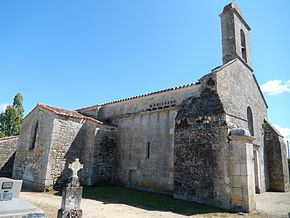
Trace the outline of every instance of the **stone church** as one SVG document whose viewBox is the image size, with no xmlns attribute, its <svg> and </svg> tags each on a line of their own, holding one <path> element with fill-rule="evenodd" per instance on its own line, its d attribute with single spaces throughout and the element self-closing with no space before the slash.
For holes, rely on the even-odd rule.
<svg viewBox="0 0 290 218">
<path fill-rule="evenodd" d="M 286 147 L 283 138 L 268 120 L 267 111 L 268 107 L 252 69 L 250 41 L 250 28 L 237 4 L 233 2 L 225 6 L 221 14 L 223 65 L 214 69 L 195 83 L 80 109 L 69 110 L 39 103 L 23 120 L 15 158 L 12 177 L 23 180 L 24 184 L 38 190 L 44 190 L 52 186 L 56 187 L 65 184 L 70 173 L 68 166 L 75 158 L 79 158 L 84 167 L 78 174 L 83 185 L 114 184 L 136 189 L 173 195 L 175 198 L 193 201 L 228 209 L 234 211 L 244 211 L 249 212 L 255 209 L 255 195 L 269 190 L 285 192 L 289 190 L 289 174 L 287 166 Z"/>
</svg>

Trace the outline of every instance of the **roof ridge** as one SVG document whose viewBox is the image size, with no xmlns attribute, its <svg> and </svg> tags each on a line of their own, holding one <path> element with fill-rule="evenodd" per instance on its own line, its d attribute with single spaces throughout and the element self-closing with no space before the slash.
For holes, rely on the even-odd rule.
<svg viewBox="0 0 290 218">
<path fill-rule="evenodd" d="M 74 110 L 78 112 L 82 110 L 94 108 L 99 106 L 103 106 L 107 105 L 121 102 L 135 99 L 152 95 L 166 92 L 188 87 L 199 84 L 198 82 L 196 83 L 192 83 L 175 87 L 162 90 L 149 93 L 135 96 L 126 98 L 113 101 L 105 103 L 95 105 L 78 109 Z"/>
<path fill-rule="evenodd" d="M 75 110 L 71 110 L 55 106 L 49 105 L 47 104 L 40 103 L 36 104 L 42 107 L 58 114 L 58 113 L 61 114 L 63 113 L 56 111 L 52 109 L 50 109 L 52 108 L 54 108 L 70 112 L 76 112 L 83 116 L 88 117 L 88 116 L 81 114 L 79 112 Z M 72 116 L 74 116 L 73 114 Z M 93 117 L 92 119 L 94 119 Z M 50 107 L 52 107 L 50 108 L 49 107 Z"/>
<path fill-rule="evenodd" d="M 43 108 L 54 113 L 55 114 L 68 117 L 73 117 L 73 118 L 89 120 L 97 123 L 103 125 L 113 126 L 116 127 L 116 125 L 105 123 L 101 121 L 88 116 L 82 114 L 75 110 L 71 110 L 59 107 L 49 105 L 41 103 L 38 103 L 37 105 L 24 119 L 35 110 L 38 106 Z M 78 113 L 76 114 L 71 114 L 73 113 Z"/>
</svg>

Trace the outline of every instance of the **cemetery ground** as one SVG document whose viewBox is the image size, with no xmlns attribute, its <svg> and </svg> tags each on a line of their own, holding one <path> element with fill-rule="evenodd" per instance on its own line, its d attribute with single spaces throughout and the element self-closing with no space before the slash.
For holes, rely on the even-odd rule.
<svg viewBox="0 0 290 218">
<path fill-rule="evenodd" d="M 83 196 L 81 204 L 81 208 L 83 211 L 83 217 L 114 218 L 152 218 L 170 218 L 193 217 L 250 217 L 255 218 L 266 217 L 266 216 L 255 214 L 240 214 L 227 212 L 221 209 L 190 202 L 174 199 L 173 197 L 161 194 L 138 191 L 114 186 L 99 186 L 97 187 L 83 187 Z M 21 197 L 31 202 L 46 212 L 47 216 L 50 218 L 56 217 L 56 215 L 61 203 L 61 192 L 59 191 L 46 192 L 42 193 L 30 192 L 27 190 L 21 193 Z M 290 200 L 290 195 L 288 195 L 286 200 Z M 273 199 L 275 196 L 271 196 Z"/>
</svg>

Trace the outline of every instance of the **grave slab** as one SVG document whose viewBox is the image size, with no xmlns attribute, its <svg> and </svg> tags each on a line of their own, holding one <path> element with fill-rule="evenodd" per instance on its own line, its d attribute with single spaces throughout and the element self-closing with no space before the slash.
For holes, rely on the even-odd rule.
<svg viewBox="0 0 290 218">
<path fill-rule="evenodd" d="M 45 212 L 40 209 L 31 203 L 21 198 L 14 198 L 14 199 L 7 201 L 0 201 L 0 217 L 11 218 L 24 218 L 22 217 L 31 218 L 44 218 L 46 217 Z"/>
<path fill-rule="evenodd" d="M 19 198 L 19 194 L 21 190 L 22 184 L 22 180 L 15 180 L 3 177 L 0 177 L 0 218 L 2 217 L 9 218 L 44 218 L 46 217 L 45 212 L 40 209 L 31 203 L 21 198 Z"/>
</svg>

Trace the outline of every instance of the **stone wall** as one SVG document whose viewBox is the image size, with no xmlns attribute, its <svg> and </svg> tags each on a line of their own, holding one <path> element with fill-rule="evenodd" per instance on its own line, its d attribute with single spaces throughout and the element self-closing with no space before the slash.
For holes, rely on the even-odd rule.
<svg viewBox="0 0 290 218">
<path fill-rule="evenodd" d="M 182 105 L 176 118 L 174 141 L 174 197 L 182 199 L 191 200 L 220 207 L 230 208 L 230 198 L 227 192 L 227 187 L 230 181 L 229 174 L 229 159 L 228 138 L 228 129 L 223 108 L 219 98 L 215 92 L 211 89 L 215 84 L 208 78 L 200 97 L 192 97 L 185 100 Z"/>
<path fill-rule="evenodd" d="M 259 163 L 258 162 L 259 169 L 257 173 L 259 178 L 259 183 L 257 185 L 261 192 L 266 192 L 268 182 L 266 153 L 264 146 L 264 132 L 263 125 L 265 118 L 267 121 L 267 106 L 256 82 L 252 72 L 238 59 L 237 59 L 213 71 L 212 77 L 216 84 L 217 93 L 219 95 L 225 111 L 227 118 L 226 118 L 228 126 L 232 129 L 237 128 L 241 128 L 248 129 L 247 107 L 250 107 L 252 112 L 253 118 L 254 135 L 255 139 L 253 143 L 256 149 Z"/>
<path fill-rule="evenodd" d="M 0 177 L 6 177 L 11 178 L 12 176 L 13 167 L 16 151 L 18 140 L 18 136 L 12 136 L 10 137 L 0 138 Z"/>
<path fill-rule="evenodd" d="M 284 141 L 284 139 L 274 128 L 270 123 L 266 122 L 264 126 L 265 130 L 266 152 L 267 156 L 267 160 L 269 179 L 269 190 L 272 191 L 289 191 L 289 176 L 287 156 L 286 145 Z"/>
<path fill-rule="evenodd" d="M 32 188 L 36 190 L 44 190 L 46 177 L 46 173 L 48 160 L 48 156 L 53 126 L 53 121 L 54 117 L 53 113 L 46 110 L 40 107 L 36 107 L 22 122 L 21 129 L 19 136 L 19 141 L 18 145 L 14 164 L 13 175 L 13 179 L 23 179 L 23 185 Z"/>
<path fill-rule="evenodd" d="M 85 165 L 83 171 L 86 166 L 83 155 L 86 149 L 85 148 L 86 133 L 89 128 L 89 124 L 94 125 L 86 121 L 78 119 L 65 117 L 61 116 L 55 116 L 53 123 L 51 144 L 50 147 L 48 165 L 46 177 L 46 186 L 50 186 L 55 185 L 55 187 L 61 187 L 67 183 L 69 178 L 71 174 L 71 170 L 67 168 L 70 162 L 71 164 L 75 158 L 79 158 L 80 162 Z M 89 137 L 86 141 L 92 141 Z M 94 128 L 95 126 L 91 127 Z"/>
<path fill-rule="evenodd" d="M 46 178 L 46 186 L 62 187 L 67 183 L 72 171 L 67 167 L 77 157 L 83 165 L 83 169 L 79 171 L 80 181 L 82 184 L 89 185 L 105 182 L 105 181 L 110 182 L 114 181 L 114 173 L 113 171 L 114 167 L 115 155 L 113 151 L 108 151 L 102 150 L 98 147 L 104 135 L 114 139 L 114 135 L 112 132 L 116 133 L 116 128 L 112 126 L 104 126 L 92 121 L 65 117 L 61 116 L 57 116 L 54 120 L 53 125 L 53 131 L 50 149 L 47 173 Z"/>
<path fill-rule="evenodd" d="M 23 179 L 25 186 L 41 191 L 48 189 L 53 186 L 57 187 L 64 186 L 71 174 L 71 170 L 67 167 L 75 158 L 79 158 L 84 167 L 83 169 L 79 171 L 80 180 L 83 184 L 90 185 L 102 181 L 114 181 L 115 155 L 113 151 L 107 152 L 97 149 L 102 138 L 106 136 L 116 139 L 116 127 L 109 125 L 103 125 L 91 120 L 87 120 L 59 115 L 38 105 L 22 122 L 21 131 L 19 137 L 19 144 L 17 148 L 17 152 L 14 164 L 13 178 L 18 179 Z M 95 176 L 94 174 L 99 172 L 103 170 L 102 175 Z"/>
<path fill-rule="evenodd" d="M 236 211 L 251 212 L 256 209 L 255 194 L 255 182 L 253 154 L 253 143 L 254 138 L 247 129 L 233 129 L 229 137 L 230 141 L 229 145 L 230 155 L 230 168 L 229 166 L 230 174 L 230 182 L 227 188 L 230 195 L 231 210 Z"/>
<path fill-rule="evenodd" d="M 118 132 L 116 164 L 116 183 L 131 188 L 167 193 L 173 193 L 174 147 L 174 139 L 175 117 L 180 106 L 185 98 L 192 96 L 200 96 L 200 84 L 194 84 L 186 86 L 176 89 L 172 89 L 162 92 L 162 91 L 147 95 L 113 103 L 102 106 L 94 107 L 80 110 L 79 112 L 96 118 L 105 121 L 111 121 L 118 126 Z M 147 157 L 149 151 L 151 157 Z M 150 148 L 148 149 L 148 143 Z"/>
<path fill-rule="evenodd" d="M 132 188 L 157 192 L 173 193 L 173 166 L 174 162 L 173 157 L 173 148 L 174 126 L 176 113 L 176 109 L 168 109 L 168 110 L 149 112 L 125 117 L 115 121 L 118 125 L 117 167 L 117 184 L 124 185 L 127 187 Z"/>
<path fill-rule="evenodd" d="M 112 104 L 106 104 L 103 106 L 95 107 L 84 109 L 79 110 L 79 112 L 93 117 L 99 120 L 113 120 L 118 119 L 125 116 L 130 116 L 146 112 L 152 112 L 165 110 L 170 108 L 174 108 L 182 103 L 184 99 L 185 99 L 191 96 L 195 96 L 199 95 L 199 90 L 200 84 L 192 84 L 178 89 L 174 88 L 164 92 L 160 91 L 152 94 L 146 95 L 139 97 L 135 97 L 122 101 L 116 102 Z"/>
<path fill-rule="evenodd" d="M 117 129 L 112 127 L 106 127 L 98 130 L 94 141 L 94 148 L 92 157 L 91 176 L 90 181 L 87 185 L 106 184 L 115 184 L 115 180 L 116 176 L 115 174 L 116 164 L 117 139 Z"/>
</svg>

